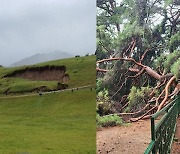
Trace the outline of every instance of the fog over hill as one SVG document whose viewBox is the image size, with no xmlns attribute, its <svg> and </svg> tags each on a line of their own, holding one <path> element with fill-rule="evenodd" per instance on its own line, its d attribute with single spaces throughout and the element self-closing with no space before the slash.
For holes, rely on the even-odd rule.
<svg viewBox="0 0 180 154">
<path fill-rule="evenodd" d="M 84 55 L 87 53 L 93 54 L 96 49 L 96 0 L 0 0 L 0 65 L 8 66 L 26 57 L 29 57 L 40 52 L 45 53 L 59 50 L 67 52 L 74 55 Z"/>
<path fill-rule="evenodd" d="M 30 65 L 39 63 L 53 60 L 68 58 L 73 57 L 75 56 L 66 52 L 56 51 L 53 52 L 47 53 L 39 53 L 23 59 L 14 63 L 10 65 L 10 67 L 19 66 L 26 65 Z"/>
</svg>

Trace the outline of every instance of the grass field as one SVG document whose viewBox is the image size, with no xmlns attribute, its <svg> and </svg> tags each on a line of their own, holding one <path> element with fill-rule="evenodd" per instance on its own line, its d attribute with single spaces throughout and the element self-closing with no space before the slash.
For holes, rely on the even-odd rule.
<svg viewBox="0 0 180 154">
<path fill-rule="evenodd" d="M 70 77 L 70 81 L 68 83 L 69 88 L 84 86 L 89 85 L 95 85 L 95 79 L 96 75 L 95 66 L 95 61 L 96 57 L 93 55 L 94 56 L 89 56 L 73 58 L 51 61 L 35 65 L 29 66 L 27 67 L 31 67 L 51 65 L 60 66 L 65 65 L 66 67 L 66 73 L 68 73 Z M 3 76 L 16 70 L 22 69 L 26 67 L 27 66 L 23 66 L 21 67 L 16 67 L 8 68 L 0 67 L 0 94 L 6 93 L 4 92 L 8 90 L 8 93 L 14 93 L 27 92 L 31 91 L 31 90 L 41 86 L 47 86 L 50 90 L 58 88 L 57 87 L 57 82 L 59 81 L 33 81 L 25 79 L 8 77 L 9 78 L 2 78 Z"/>
<path fill-rule="evenodd" d="M 72 92 L 70 91 L 58 93 L 39 96 L 32 96 L 21 98 L 12 98 L 0 99 L 0 154 L 96 154 L 96 133 L 95 108 L 96 104 L 95 97 L 95 91 L 90 91 L 90 89 L 82 90 Z"/>
</svg>

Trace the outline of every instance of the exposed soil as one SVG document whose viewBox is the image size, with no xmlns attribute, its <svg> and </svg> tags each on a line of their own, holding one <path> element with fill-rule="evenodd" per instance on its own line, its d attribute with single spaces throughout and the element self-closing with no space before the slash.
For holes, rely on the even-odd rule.
<svg viewBox="0 0 180 154">
<path fill-rule="evenodd" d="M 59 81 L 65 83 L 69 81 L 69 75 L 65 73 L 66 71 L 66 67 L 64 66 L 43 66 L 41 67 L 27 67 L 24 69 L 17 70 L 11 73 L 4 76 L 5 77 L 15 77 L 27 79 L 31 80 L 54 81 Z"/>
<path fill-rule="evenodd" d="M 133 123 L 132 123 L 128 126 L 119 126 L 107 128 L 103 128 L 102 130 L 97 131 L 97 154 L 108 154 L 106 153 L 115 154 L 143 154 L 146 149 L 148 146 L 151 140 L 151 135 L 150 120 L 144 120 Z"/>
<path fill-rule="evenodd" d="M 172 146 L 172 154 L 180 154 L 180 116 L 177 120 L 177 126 L 176 131 L 175 138 L 174 142 Z"/>
</svg>

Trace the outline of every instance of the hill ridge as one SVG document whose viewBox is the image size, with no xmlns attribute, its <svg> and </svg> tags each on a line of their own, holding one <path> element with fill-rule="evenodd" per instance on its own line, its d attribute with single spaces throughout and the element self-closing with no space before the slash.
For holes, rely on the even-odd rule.
<svg viewBox="0 0 180 154">
<path fill-rule="evenodd" d="M 53 51 L 55 52 L 45 53 L 38 53 L 28 57 L 22 59 L 10 65 L 9 67 L 20 66 L 27 65 L 31 65 L 40 63 L 48 61 L 62 59 L 74 57 L 74 55 L 70 54 L 67 52 L 57 51 Z"/>
</svg>

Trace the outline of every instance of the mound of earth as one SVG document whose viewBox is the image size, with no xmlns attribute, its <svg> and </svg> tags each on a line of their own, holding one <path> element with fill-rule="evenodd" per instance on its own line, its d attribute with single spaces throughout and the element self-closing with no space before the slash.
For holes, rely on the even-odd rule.
<svg viewBox="0 0 180 154">
<path fill-rule="evenodd" d="M 65 73 L 66 71 L 66 67 L 64 66 L 51 66 L 47 65 L 49 66 L 35 67 L 27 67 L 23 69 L 17 70 L 11 73 L 5 75 L 4 77 L 11 77 L 27 79 L 32 80 L 50 81 L 58 81 L 63 83 L 67 83 L 69 80 L 69 75 Z"/>
</svg>

